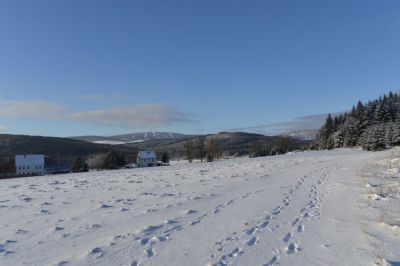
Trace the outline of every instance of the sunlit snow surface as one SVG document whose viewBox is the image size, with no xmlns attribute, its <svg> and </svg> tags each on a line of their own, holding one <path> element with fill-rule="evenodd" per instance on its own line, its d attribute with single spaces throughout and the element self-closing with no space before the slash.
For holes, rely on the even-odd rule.
<svg viewBox="0 0 400 266">
<path fill-rule="evenodd" d="M 375 247 L 367 240 L 363 209 L 360 205 L 360 199 L 367 188 L 362 183 L 361 170 L 368 162 L 383 154 L 341 149 L 332 151 L 296 153 L 280 156 L 251 159 L 246 158 L 225 160 L 212 163 L 176 163 L 169 167 L 109 171 L 14 179 L 0 181 L 0 265 L 249 265 L 371 265 L 378 261 Z"/>
</svg>

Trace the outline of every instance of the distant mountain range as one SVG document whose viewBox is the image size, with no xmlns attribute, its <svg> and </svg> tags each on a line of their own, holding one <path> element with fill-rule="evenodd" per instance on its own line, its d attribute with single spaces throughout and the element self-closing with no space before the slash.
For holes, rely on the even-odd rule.
<svg viewBox="0 0 400 266">
<path fill-rule="evenodd" d="M 98 144 L 121 145 L 123 144 L 138 143 L 155 140 L 164 140 L 168 141 L 173 140 L 184 140 L 197 137 L 201 135 L 189 135 L 171 132 L 142 132 L 138 133 L 133 133 L 106 137 L 104 136 L 94 136 L 92 135 L 68 137 L 71 139 L 89 142 Z M 307 130 L 294 130 L 280 135 L 284 137 L 289 137 L 293 139 L 304 140 L 314 140 L 316 136 L 317 130 L 311 129 Z"/>
<path fill-rule="evenodd" d="M 138 133 L 135 133 L 119 135 L 111 136 L 107 137 L 101 136 L 82 136 L 68 137 L 71 139 L 79 140 L 93 143 L 102 144 L 118 145 L 131 143 L 135 143 L 152 140 L 159 140 L 166 139 L 171 140 L 182 139 L 186 139 L 194 137 L 196 135 L 187 135 L 178 133 L 166 132 L 142 132 Z"/>
</svg>

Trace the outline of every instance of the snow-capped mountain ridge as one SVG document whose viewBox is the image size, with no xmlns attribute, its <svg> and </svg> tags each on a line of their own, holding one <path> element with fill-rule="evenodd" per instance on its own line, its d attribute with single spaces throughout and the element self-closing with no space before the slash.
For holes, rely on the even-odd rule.
<svg viewBox="0 0 400 266">
<path fill-rule="evenodd" d="M 192 135 L 187 135 L 178 133 L 170 132 L 140 132 L 138 133 L 133 133 L 111 136 L 107 137 L 101 136 L 82 136 L 70 137 L 73 139 L 81 140 L 94 143 L 106 144 L 110 144 L 114 145 L 130 143 L 148 141 L 146 140 L 169 139 L 180 139 L 189 137 Z"/>
</svg>

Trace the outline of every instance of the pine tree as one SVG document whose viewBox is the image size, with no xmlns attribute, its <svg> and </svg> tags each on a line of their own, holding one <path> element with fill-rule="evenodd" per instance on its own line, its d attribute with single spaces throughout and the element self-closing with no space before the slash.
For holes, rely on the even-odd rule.
<svg viewBox="0 0 400 266">
<path fill-rule="evenodd" d="M 251 158 L 258 157 L 259 155 L 259 145 L 257 141 L 256 140 L 252 142 L 249 153 L 249 157 Z"/>
<path fill-rule="evenodd" d="M 321 149 L 328 149 L 342 146 L 349 147 L 360 145 L 367 150 L 377 150 L 385 148 L 387 146 L 400 145 L 400 114 L 400 94 L 390 92 L 388 95 L 384 95 L 378 99 L 364 104 L 360 101 L 352 108 L 350 112 L 341 114 L 334 117 L 328 116 L 324 124 L 318 132 L 316 140 L 312 146 Z"/>
<path fill-rule="evenodd" d="M 88 163 L 84 162 L 83 171 L 84 172 L 89 172 L 89 167 Z"/>
<path fill-rule="evenodd" d="M 341 131 L 336 131 L 338 132 L 333 133 L 332 137 L 333 141 L 333 146 L 334 148 L 338 148 L 343 147 L 343 135 Z"/>
<path fill-rule="evenodd" d="M 364 115 L 365 109 L 365 108 L 362 102 L 360 101 L 358 101 L 356 108 L 356 117 L 355 117 L 358 121 L 362 120 Z"/>
<path fill-rule="evenodd" d="M 373 124 L 376 125 L 378 125 L 385 122 L 385 114 L 384 109 L 383 102 L 379 102 L 375 111 L 374 116 Z"/>
<path fill-rule="evenodd" d="M 84 162 L 82 158 L 78 156 L 74 158 L 72 165 L 72 172 L 76 173 L 81 172 L 83 171 L 84 167 Z"/>
<path fill-rule="evenodd" d="M 367 140 L 365 144 L 365 148 L 368 150 L 374 151 L 381 150 L 385 148 L 385 140 L 383 135 L 384 133 L 384 129 L 379 125 L 375 126 L 374 126 L 368 129 L 368 133 Z"/>
<path fill-rule="evenodd" d="M 167 153 L 163 153 L 162 156 L 161 161 L 162 159 L 162 163 L 166 164 L 169 163 L 170 158 L 169 160 L 169 154 Z"/>
<path fill-rule="evenodd" d="M 329 136 L 334 132 L 334 122 L 332 118 L 331 114 L 328 114 L 328 116 L 326 120 L 325 127 L 326 134 Z"/>
<path fill-rule="evenodd" d="M 392 145 L 396 145 L 394 146 L 400 145 L 400 122 L 397 122 L 394 124 L 393 133 Z"/>
<path fill-rule="evenodd" d="M 387 123 L 385 129 L 385 136 L 384 134 L 385 145 L 390 147 L 391 146 L 393 145 L 394 141 L 394 129 L 395 127 L 393 123 L 391 122 L 389 123 Z"/>
<path fill-rule="evenodd" d="M 343 139 L 343 146 L 348 147 L 352 147 L 356 146 L 358 138 L 359 138 L 359 125 L 358 121 L 354 118 L 353 117 L 349 117 L 345 122 L 343 126 L 343 132 L 344 130 Z"/>
</svg>

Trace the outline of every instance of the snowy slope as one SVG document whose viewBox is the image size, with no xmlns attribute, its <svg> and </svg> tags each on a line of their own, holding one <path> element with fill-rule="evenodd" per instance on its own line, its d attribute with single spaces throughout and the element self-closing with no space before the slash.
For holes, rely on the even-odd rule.
<svg viewBox="0 0 400 266">
<path fill-rule="evenodd" d="M 0 265 L 7 265 L 232 265 L 373 265 L 377 260 L 375 249 L 367 239 L 362 227 L 364 211 L 359 205 L 360 196 L 365 189 L 360 173 L 366 163 L 383 154 L 351 150 L 295 153 L 282 156 L 247 159 L 235 159 L 209 163 L 178 163 L 168 167 L 97 172 L 7 180 L 0 181 Z"/>
<path fill-rule="evenodd" d="M 318 129 L 307 129 L 303 130 L 293 130 L 280 135 L 296 139 L 303 140 L 313 140 L 316 138 L 318 131 Z"/>
</svg>

